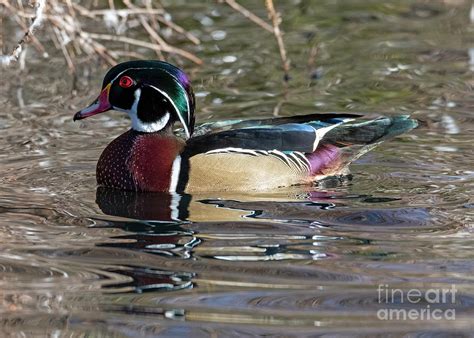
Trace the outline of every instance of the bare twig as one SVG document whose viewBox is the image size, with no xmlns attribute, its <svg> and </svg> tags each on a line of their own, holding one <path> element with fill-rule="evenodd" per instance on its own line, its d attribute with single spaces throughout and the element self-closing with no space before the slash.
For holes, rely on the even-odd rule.
<svg viewBox="0 0 474 338">
<path fill-rule="evenodd" d="M 183 35 L 194 44 L 198 45 L 200 44 L 200 40 L 192 34 L 190 33 L 180 26 L 167 19 L 162 15 L 158 15 L 154 16 L 151 16 L 152 25 L 155 27 L 158 27 L 157 20 L 170 28 L 176 32 Z M 158 43 L 162 45 L 166 45 L 167 44 L 164 39 L 160 37 L 156 31 L 158 29 L 154 29 L 149 25 L 143 24 L 143 20 L 140 20 L 142 25 L 147 31 L 154 40 Z M 129 0 L 124 0 L 124 4 L 130 9 L 137 9 Z M 150 11 L 154 10 L 151 7 L 151 3 L 147 0 L 147 7 Z M 150 32 L 153 31 L 153 33 Z"/>
<path fill-rule="evenodd" d="M 275 106 L 273 110 L 273 116 L 277 117 L 280 116 L 280 111 L 282 106 L 285 102 L 285 100 L 280 100 Z"/>
<path fill-rule="evenodd" d="M 57 27 L 62 34 L 61 35 L 69 36 L 70 35 L 74 37 L 78 42 L 81 48 L 86 54 L 90 54 L 95 53 L 105 60 L 108 64 L 112 65 L 116 64 L 116 57 L 114 57 L 112 52 L 110 52 L 101 44 L 91 38 L 87 32 L 81 30 L 76 27 L 74 21 L 64 19 L 59 16 L 50 16 L 49 20 L 51 24 Z M 59 41 L 60 45 L 65 42 Z"/>
<path fill-rule="evenodd" d="M 109 8 L 103 9 L 93 9 L 93 4 L 85 7 L 71 0 L 31 0 L 36 6 L 35 13 L 28 13 L 23 8 L 23 0 L 0 0 L 0 4 L 4 4 L 11 17 L 18 21 L 19 26 L 27 28 L 24 36 L 10 55 L 0 56 L 0 63 L 7 64 L 16 61 L 21 53 L 23 45 L 29 37 L 36 48 L 46 56 L 45 49 L 32 34 L 42 20 L 46 20 L 50 24 L 47 32 L 55 45 L 62 53 L 70 71 L 74 72 L 77 58 L 83 55 L 90 56 L 97 55 L 110 65 L 116 64 L 120 55 L 135 56 L 145 58 L 141 53 L 128 50 L 136 46 L 147 48 L 155 51 L 160 59 L 164 59 L 163 53 L 175 54 L 188 59 L 198 64 L 202 63 L 201 59 L 189 52 L 169 44 L 161 35 L 159 22 L 196 44 L 200 43 L 199 39 L 178 25 L 166 18 L 166 11 L 151 0 L 145 0 L 146 8 L 138 7 L 128 0 L 123 1 L 128 8 L 120 9 L 115 8 L 114 0 L 106 0 Z M 84 20 L 94 20 L 98 26 L 103 21 L 110 27 L 115 29 L 116 36 L 105 34 L 93 34 L 83 29 Z M 138 23 L 139 27 L 145 31 L 151 42 L 144 41 L 141 33 L 137 39 L 121 35 L 128 29 L 133 28 L 137 29 L 137 25 L 133 26 L 133 22 Z M 110 50 L 103 41 L 116 41 L 124 44 L 123 50 Z M 22 18 L 31 23 L 29 27 L 22 22 Z M 133 15 L 136 19 L 128 20 Z"/>
<path fill-rule="evenodd" d="M 42 22 L 43 18 L 43 14 L 45 7 L 45 0 L 36 0 L 34 3 L 35 8 L 36 8 L 34 17 L 30 25 L 20 41 L 17 44 L 10 55 L 0 55 L 0 62 L 3 66 L 7 66 L 13 62 L 17 61 L 22 51 L 24 43 L 28 41 L 29 37 L 33 36 L 34 31 L 39 27 Z M 6 0 L 2 0 L 1 3 L 6 5 Z"/>
<path fill-rule="evenodd" d="M 44 57 L 48 57 L 48 53 L 46 51 L 44 47 L 34 35 L 30 35 L 30 38 L 32 43 L 35 47 Z M 28 29 L 28 28 L 22 20 L 21 21 L 17 15 L 15 18 L 15 20 L 21 28 L 25 31 L 29 30 Z"/>
<path fill-rule="evenodd" d="M 158 44 L 159 48 L 153 48 L 159 55 L 163 51 L 170 53 L 174 53 L 182 56 L 189 59 L 194 62 L 198 64 L 202 64 L 202 60 L 198 58 L 192 54 L 183 50 L 182 49 L 170 46 L 158 33 L 153 30 L 146 20 L 144 16 L 139 17 L 140 22 L 145 29 L 153 40 Z M 129 9 L 133 9 L 136 7 L 128 0 L 124 0 L 124 2 Z"/>
<path fill-rule="evenodd" d="M 66 0 L 66 2 L 68 9 L 70 15 L 75 19 L 76 19 L 76 15 L 74 7 L 71 0 Z"/>
<path fill-rule="evenodd" d="M 273 27 L 263 20 L 241 5 L 234 0 L 219 0 L 219 2 L 224 2 L 238 12 L 256 24 L 269 32 L 273 33 L 274 30 Z"/>
<path fill-rule="evenodd" d="M 146 17 L 143 15 L 139 15 L 139 20 L 141 24 L 150 36 L 152 40 L 153 40 L 159 45 L 161 46 L 168 45 L 148 23 Z M 155 53 L 156 53 L 159 59 L 165 59 L 161 49 L 155 49 Z M 126 6 L 131 9 L 135 9 L 136 8 L 129 0 L 125 0 L 123 1 Z M 154 21 L 157 27 L 158 25 L 156 21 L 155 21 Z M 148 3 L 148 7 L 152 5 Z M 150 17 L 154 18 L 154 15 Z"/>
<path fill-rule="evenodd" d="M 266 22 L 238 3 L 234 0 L 217 0 L 222 3 L 225 3 L 244 16 L 261 27 L 269 32 L 274 34 L 277 42 L 282 62 L 282 66 L 284 73 L 284 80 L 286 84 L 290 78 L 289 74 L 290 66 L 290 61 L 288 60 L 286 51 L 280 28 L 281 18 L 280 14 L 276 11 L 272 0 L 265 0 L 265 4 L 268 14 L 269 18 L 272 22 L 272 25 L 270 25 Z"/>
<path fill-rule="evenodd" d="M 199 45 L 200 41 L 197 37 L 190 33 L 180 26 L 171 21 L 166 19 L 166 18 L 161 16 L 157 16 L 157 20 L 170 28 L 176 32 L 183 35 L 194 44 Z"/>
<path fill-rule="evenodd" d="M 290 77 L 289 75 L 290 63 L 288 59 L 285 47 L 282 36 L 282 33 L 279 27 L 281 20 L 280 14 L 276 11 L 274 7 L 273 0 L 265 0 L 265 3 L 268 13 L 273 25 L 273 32 L 277 41 L 279 49 L 282 62 L 283 69 L 285 74 L 284 78 L 285 82 L 289 81 Z"/>
<path fill-rule="evenodd" d="M 184 57 L 198 64 L 202 64 L 202 60 L 194 55 L 186 51 L 173 47 L 169 45 L 161 46 L 151 43 L 127 37 L 104 34 L 88 33 L 88 36 L 94 39 L 112 41 L 116 41 L 126 43 L 132 45 L 143 47 L 153 50 L 159 50 L 164 51 L 169 53 L 173 53 Z"/>
<path fill-rule="evenodd" d="M 159 9 L 133 8 L 135 9 L 117 9 L 113 12 L 119 16 L 125 16 L 141 14 L 157 15 L 161 15 L 165 13 L 163 9 Z M 83 15 L 92 18 L 99 16 L 103 16 L 110 13 L 110 9 L 102 10 L 90 10 L 78 4 L 73 3 L 73 6 Z"/>
<path fill-rule="evenodd" d="M 68 66 L 68 68 L 71 73 L 75 73 L 75 69 L 74 64 L 68 51 L 66 47 L 66 44 L 62 41 L 61 35 L 58 28 L 57 27 L 53 27 L 53 30 L 56 36 L 58 41 L 59 41 L 59 45 Z"/>
<path fill-rule="evenodd" d="M 321 67 L 317 67 L 316 60 L 317 57 L 320 51 L 320 45 L 316 43 L 315 42 L 311 48 L 310 48 L 307 65 L 308 67 L 309 77 L 311 81 L 317 80 L 321 77 L 323 72 L 322 73 L 323 68 Z"/>
<path fill-rule="evenodd" d="M 144 16 L 140 16 L 139 18 L 140 22 L 144 28 L 148 33 L 153 40 L 155 40 L 156 43 L 161 46 L 167 45 L 165 41 L 159 36 L 147 22 L 145 17 Z M 158 58 L 163 59 L 164 59 L 163 52 L 162 54 L 161 50 L 156 49 L 155 51 L 157 54 Z"/>
<path fill-rule="evenodd" d="M 314 44 L 311 48 L 309 54 L 308 61 L 307 63 L 309 68 L 312 69 L 314 68 L 317 54 L 318 54 L 319 48 L 320 47 L 316 44 Z"/>
<path fill-rule="evenodd" d="M 113 53 L 118 56 L 120 56 L 131 57 L 137 59 L 144 59 L 146 58 L 145 55 L 142 54 L 137 52 L 129 51 L 125 51 L 119 50 L 121 51 L 114 51 Z"/>
<path fill-rule="evenodd" d="M 149 18 L 151 22 L 151 25 L 154 31 L 158 31 L 159 29 L 159 25 L 157 19 L 156 21 L 156 16 L 152 15 L 148 15 Z M 151 0 L 144 0 L 145 6 L 148 11 L 152 11 L 153 9 L 153 8 Z"/>
</svg>

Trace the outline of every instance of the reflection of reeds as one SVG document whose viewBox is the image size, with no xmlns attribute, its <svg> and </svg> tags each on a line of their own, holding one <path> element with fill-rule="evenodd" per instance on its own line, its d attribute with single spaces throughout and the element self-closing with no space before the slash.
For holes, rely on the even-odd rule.
<svg viewBox="0 0 474 338">
<path fill-rule="evenodd" d="M 36 11 L 32 13 L 24 9 L 21 1 L 17 1 L 15 5 L 7 0 L 0 1 L 8 15 L 14 18 L 32 19 L 32 22 L 28 28 L 20 19 L 16 20 L 26 32 L 11 54 L 1 57 L 2 64 L 8 64 L 13 61 L 17 61 L 26 40 L 30 40 L 38 51 L 44 55 L 46 51 L 44 47 L 32 34 L 43 20 L 47 27 L 52 40 L 57 48 L 61 50 L 71 72 L 75 72 L 75 62 L 79 56 L 88 56 L 97 55 L 111 65 L 116 64 L 119 58 L 124 55 L 139 58 L 146 58 L 138 51 L 134 51 L 135 47 L 150 49 L 156 52 L 159 57 L 163 58 L 163 53 L 179 55 L 198 64 L 202 63 L 201 59 L 189 52 L 175 46 L 170 45 L 160 34 L 159 25 L 165 26 L 177 34 L 183 36 L 194 44 L 200 44 L 199 39 L 180 26 L 168 19 L 169 15 L 163 8 L 153 8 L 150 0 L 145 1 L 145 7 L 139 7 L 126 0 L 123 2 L 127 8 L 117 10 L 114 6 L 113 1 L 109 1 L 109 9 L 99 9 L 87 8 L 69 0 L 39 0 L 35 0 Z M 138 38 L 126 36 L 122 34 L 132 25 L 137 25 L 147 33 L 147 38 Z M 92 33 L 83 27 L 90 27 L 90 23 L 95 23 L 96 27 L 105 26 L 115 30 L 114 34 L 104 34 Z M 103 41 L 111 41 L 119 43 L 120 47 L 111 48 L 105 45 Z"/>
</svg>

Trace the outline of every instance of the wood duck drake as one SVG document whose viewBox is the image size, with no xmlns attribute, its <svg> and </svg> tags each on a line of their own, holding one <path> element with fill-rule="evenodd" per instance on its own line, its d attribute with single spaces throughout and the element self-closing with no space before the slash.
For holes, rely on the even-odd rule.
<svg viewBox="0 0 474 338">
<path fill-rule="evenodd" d="M 195 129 L 195 99 L 188 76 L 180 69 L 166 62 L 141 60 L 121 63 L 111 68 L 105 76 L 99 97 L 90 106 L 74 114 L 74 120 L 80 120 L 112 109 L 128 113 L 132 123 L 132 128 L 111 142 L 102 153 L 97 165 L 97 181 L 100 186 L 136 191 L 169 192 L 194 192 L 268 190 L 286 186 L 311 183 L 324 177 L 345 174 L 349 163 L 379 142 L 403 133 L 417 126 L 417 122 L 407 116 L 383 117 L 359 122 L 361 115 L 351 114 L 316 114 L 254 120 L 234 120 L 203 124 Z M 174 122 L 179 122 L 184 128 L 180 131 L 173 131 Z"/>
</svg>

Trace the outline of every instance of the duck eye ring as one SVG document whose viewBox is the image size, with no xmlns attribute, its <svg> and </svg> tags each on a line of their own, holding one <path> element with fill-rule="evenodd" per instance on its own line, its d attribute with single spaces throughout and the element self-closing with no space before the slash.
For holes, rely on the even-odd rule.
<svg viewBox="0 0 474 338">
<path fill-rule="evenodd" d="M 119 83 L 120 87 L 125 88 L 129 88 L 134 85 L 134 80 L 128 76 L 124 76 L 120 78 Z"/>
</svg>

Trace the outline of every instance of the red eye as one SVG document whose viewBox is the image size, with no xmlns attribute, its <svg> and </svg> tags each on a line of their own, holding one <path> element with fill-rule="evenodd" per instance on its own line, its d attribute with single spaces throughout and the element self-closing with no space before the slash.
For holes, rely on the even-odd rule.
<svg viewBox="0 0 474 338">
<path fill-rule="evenodd" d="M 133 79 L 128 76 L 122 76 L 119 81 L 119 85 L 123 88 L 127 88 L 131 87 L 134 83 Z"/>
</svg>

